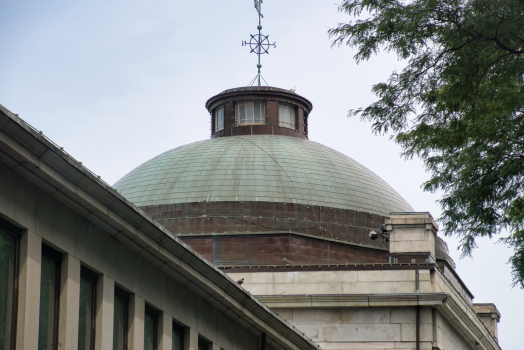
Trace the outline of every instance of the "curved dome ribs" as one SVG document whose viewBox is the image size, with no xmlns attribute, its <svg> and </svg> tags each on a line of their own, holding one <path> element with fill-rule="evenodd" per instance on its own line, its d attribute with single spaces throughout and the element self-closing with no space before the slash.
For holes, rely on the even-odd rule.
<svg viewBox="0 0 524 350">
<path fill-rule="evenodd" d="M 253 145 L 258 148 L 272 159 L 274 163 L 278 165 L 280 169 L 284 172 L 286 176 L 289 180 L 298 195 L 302 195 L 298 189 L 295 184 L 292 177 L 289 176 L 284 167 L 282 167 L 278 161 L 269 153 L 264 149 L 256 144 L 250 141 L 243 137 L 238 137 L 241 139 L 252 144 Z M 315 220 L 317 220 L 317 216 L 314 209 L 313 208 L 313 212 L 315 216 Z M 321 226 L 316 228 L 321 229 Z M 304 198 L 305 200 L 305 195 Z"/>
<path fill-rule="evenodd" d="M 361 211 L 383 215 L 387 215 L 391 212 L 413 211 L 409 204 L 379 177 L 348 157 L 317 143 L 307 140 L 283 136 L 261 135 L 244 136 L 211 139 L 180 147 L 162 154 L 135 169 L 115 184 L 116 188 L 131 201 L 139 206 L 206 201 L 261 201 L 306 204 Z"/>
</svg>

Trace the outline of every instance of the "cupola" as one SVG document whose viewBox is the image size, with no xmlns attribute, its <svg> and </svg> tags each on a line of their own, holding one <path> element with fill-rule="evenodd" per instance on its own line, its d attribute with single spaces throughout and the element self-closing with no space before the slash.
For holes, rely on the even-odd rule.
<svg viewBox="0 0 524 350">
<path fill-rule="evenodd" d="M 290 90 L 266 86 L 252 86 L 226 90 L 212 97 L 206 102 L 206 106 L 211 116 L 211 138 L 230 136 L 249 135 L 282 135 L 308 139 L 308 117 L 313 107 L 310 101 Z"/>
</svg>

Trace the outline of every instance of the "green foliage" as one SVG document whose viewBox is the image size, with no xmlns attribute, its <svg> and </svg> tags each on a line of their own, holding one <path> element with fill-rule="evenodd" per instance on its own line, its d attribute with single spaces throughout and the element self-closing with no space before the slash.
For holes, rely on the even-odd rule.
<svg viewBox="0 0 524 350">
<path fill-rule="evenodd" d="M 426 191 L 442 190 L 444 195 L 440 203 L 443 209 L 441 220 L 445 234 L 460 236 L 463 255 L 469 255 L 476 246 L 474 238 L 507 232 L 508 236 L 501 240 L 515 250 L 509 261 L 512 265 L 514 284 L 524 288 L 524 86 L 524 2 L 517 0 L 418 0 L 412 1 L 378 0 L 345 0 L 338 9 L 356 19 L 328 31 L 335 45 L 345 44 L 357 48 L 356 61 L 366 60 L 381 50 L 396 53 L 399 58 L 407 61 L 407 66 L 400 72 L 393 72 L 387 82 L 376 84 L 372 89 L 379 99 L 367 107 L 349 111 L 350 115 L 371 121 L 374 132 L 382 135 L 391 131 L 407 158 L 418 156 L 423 160 L 432 178 L 423 185 Z"/>
</svg>

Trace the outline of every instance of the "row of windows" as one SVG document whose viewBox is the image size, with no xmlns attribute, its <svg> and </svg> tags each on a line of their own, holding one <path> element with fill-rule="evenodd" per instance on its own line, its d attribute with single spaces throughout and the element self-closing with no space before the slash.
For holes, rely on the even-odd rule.
<svg viewBox="0 0 524 350">
<path fill-rule="evenodd" d="M 253 101 L 246 101 L 236 102 L 235 107 L 235 125 L 247 125 L 266 124 L 266 110 L 264 101 L 255 100 Z M 294 129 L 296 128 L 295 115 L 295 107 L 291 105 L 283 104 L 278 103 L 278 125 L 284 127 Z M 215 109 L 214 122 L 215 132 L 220 131 L 224 129 L 224 106 L 221 106 Z"/>
<path fill-rule="evenodd" d="M 48 247 L 43 245 L 41 262 L 40 301 L 38 340 L 38 350 L 56 350 L 58 346 L 58 318 L 59 314 L 61 254 Z M 15 329 L 16 298 L 17 265 L 18 241 L 17 236 L 4 229 L 0 225 L 0 350 L 7 350 L 14 349 Z M 78 350 L 93 350 L 95 343 L 96 297 L 98 275 L 82 266 L 80 278 Z M 129 322 L 129 307 L 130 295 L 115 286 L 114 303 L 113 350 L 126 350 L 128 346 L 127 342 Z M 145 308 L 144 329 L 144 350 L 153 350 L 157 348 L 157 340 L 159 312 L 146 304 Z M 172 333 L 172 350 L 183 350 L 184 334 L 184 328 L 173 322 Z M 199 337 L 199 350 L 202 346 L 206 350 L 208 342 Z"/>
<path fill-rule="evenodd" d="M 113 342 L 113 350 L 127 350 L 127 338 L 129 322 L 129 304 L 130 298 L 129 294 L 118 288 L 115 288 L 114 305 Z M 158 330 L 158 318 L 159 314 L 156 310 L 145 304 L 144 327 L 144 350 L 153 350 L 157 348 L 158 342 L 157 338 Z M 184 331 L 183 327 L 173 322 L 172 335 L 172 350 L 183 350 Z M 83 348 L 78 349 L 92 349 L 87 347 Z"/>
</svg>

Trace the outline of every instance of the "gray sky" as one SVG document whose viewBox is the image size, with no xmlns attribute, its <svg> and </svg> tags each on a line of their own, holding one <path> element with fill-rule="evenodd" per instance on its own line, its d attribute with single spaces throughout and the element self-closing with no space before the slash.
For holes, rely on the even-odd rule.
<svg viewBox="0 0 524 350">
<path fill-rule="evenodd" d="M 111 184 L 145 161 L 167 150 L 192 142 L 209 138 L 210 118 L 204 104 L 208 98 L 226 89 L 246 85 L 256 74 L 256 56 L 240 43 L 256 33 L 257 17 L 252 0 L 199 1 L 161 0 L 140 1 L 86 0 L 5 0 L 0 2 L 0 42 L 3 48 L 0 63 L 0 103 L 45 134 L 106 181 Z M 266 0 L 263 5 L 263 33 L 278 45 L 262 58 L 262 72 L 269 85 L 284 88 L 298 87 L 296 92 L 313 101 L 314 108 L 310 116 L 310 139 L 335 149 L 353 158 L 379 175 L 394 188 L 418 211 L 430 211 L 435 218 L 441 214 L 436 201 L 440 195 L 421 192 L 420 186 L 428 177 L 420 160 L 405 161 L 400 156 L 400 148 L 386 137 L 373 136 L 370 124 L 346 116 L 349 109 L 365 106 L 375 99 L 370 90 L 373 84 L 385 80 L 394 69 L 400 70 L 403 66 L 394 55 L 383 53 L 367 62 L 357 65 L 352 58 L 355 52 L 345 47 L 332 49 L 327 33 L 328 29 L 348 19 L 331 2 L 307 0 Z M 520 349 L 524 338 L 521 317 L 524 307 L 524 291 L 511 287 L 510 268 L 506 263 L 511 251 L 492 240 L 480 240 L 473 257 L 460 260 L 456 239 L 447 237 L 447 241 L 461 277 L 475 296 L 475 302 L 495 302 L 502 315 L 499 331 L 499 342 L 503 349 Z"/>
</svg>

